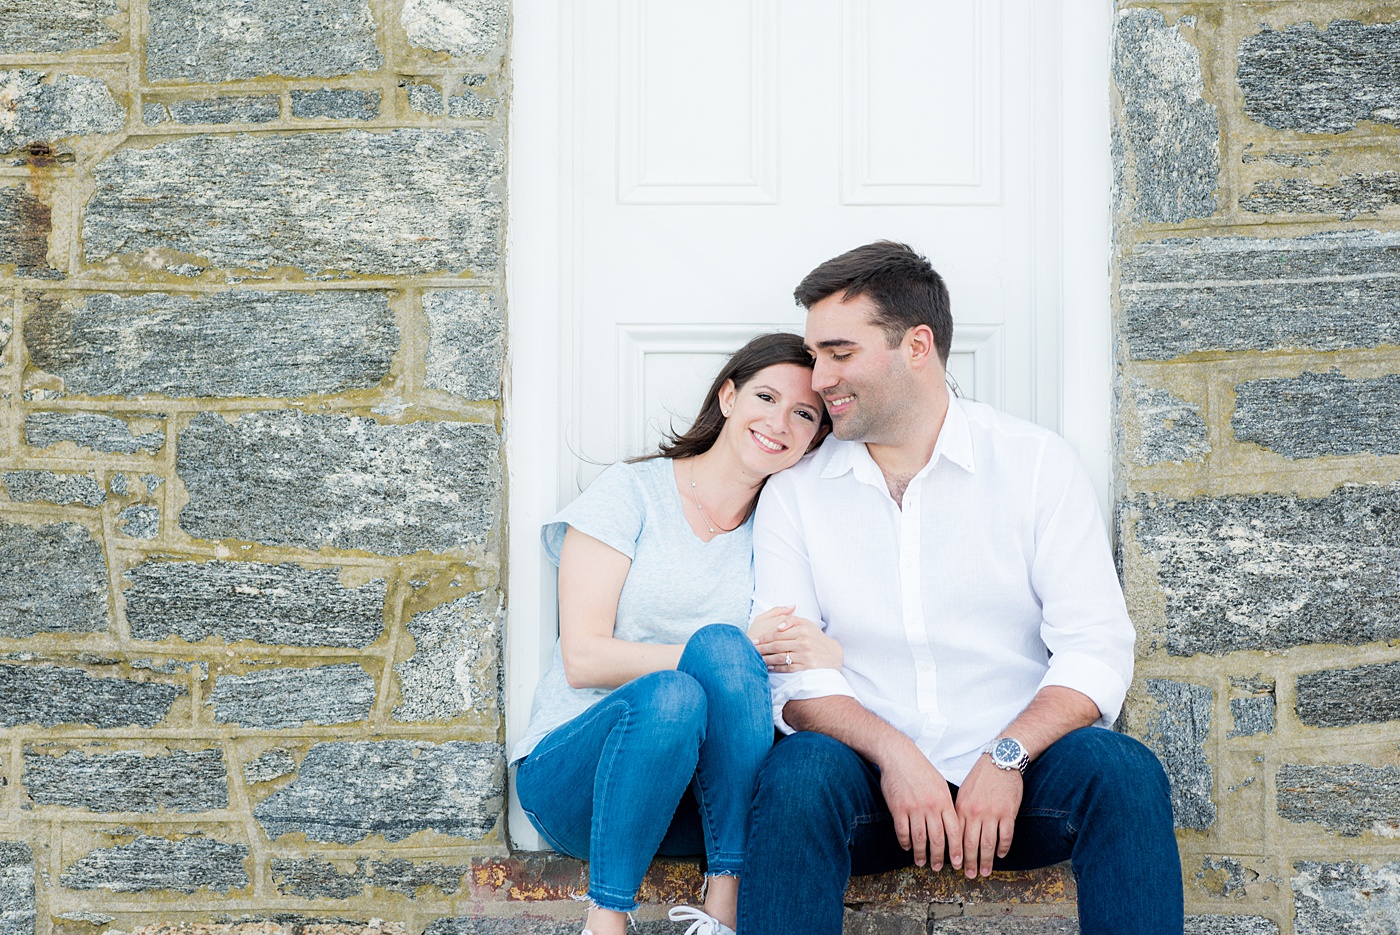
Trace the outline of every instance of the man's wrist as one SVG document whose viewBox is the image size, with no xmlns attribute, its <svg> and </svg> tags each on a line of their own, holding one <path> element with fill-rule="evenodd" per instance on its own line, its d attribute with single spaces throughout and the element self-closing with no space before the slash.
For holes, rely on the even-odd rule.
<svg viewBox="0 0 1400 935">
<path fill-rule="evenodd" d="M 1012 737 L 1004 735 L 991 741 L 983 748 L 982 752 L 990 756 L 994 766 L 1003 771 L 1023 773 L 1029 762 L 1029 755 L 1024 745 L 1018 740 Z"/>
</svg>

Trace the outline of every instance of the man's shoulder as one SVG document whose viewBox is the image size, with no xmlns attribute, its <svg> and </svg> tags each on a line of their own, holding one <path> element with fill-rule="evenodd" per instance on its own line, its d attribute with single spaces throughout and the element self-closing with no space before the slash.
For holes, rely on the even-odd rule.
<svg viewBox="0 0 1400 935">
<path fill-rule="evenodd" d="M 994 408 L 986 404 L 967 400 L 959 400 L 966 417 L 975 443 L 1007 454 L 1014 453 L 1033 458 L 1045 457 L 1077 459 L 1070 446 L 1059 434 L 1045 427 Z"/>
</svg>

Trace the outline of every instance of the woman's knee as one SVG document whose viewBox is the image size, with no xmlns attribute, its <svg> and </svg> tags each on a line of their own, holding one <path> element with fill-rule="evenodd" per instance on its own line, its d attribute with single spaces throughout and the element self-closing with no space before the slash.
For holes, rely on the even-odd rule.
<svg viewBox="0 0 1400 935">
<path fill-rule="evenodd" d="M 669 738 L 682 741 L 693 735 L 699 740 L 703 740 L 708 711 L 708 702 L 705 691 L 692 676 L 673 670 L 662 670 L 639 677 L 627 686 L 623 697 L 629 706 L 631 719 L 641 728 L 655 735 L 659 742 Z"/>
<path fill-rule="evenodd" d="M 746 675 L 767 681 L 767 671 L 762 659 L 745 631 L 731 624 L 710 624 L 695 632 L 688 640 L 682 656 L 681 669 L 698 673 L 724 673 L 727 682 Z"/>
</svg>

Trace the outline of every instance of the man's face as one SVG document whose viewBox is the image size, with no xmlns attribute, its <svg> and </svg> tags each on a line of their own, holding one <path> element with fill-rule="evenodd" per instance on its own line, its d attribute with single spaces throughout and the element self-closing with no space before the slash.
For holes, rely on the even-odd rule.
<svg viewBox="0 0 1400 935">
<path fill-rule="evenodd" d="M 840 291 L 813 304 L 807 314 L 805 345 L 814 357 L 812 388 L 823 397 L 833 422 L 833 434 L 840 439 L 885 444 L 898 443 L 910 408 L 915 405 L 916 387 L 903 344 L 890 349 L 884 329 L 871 321 L 877 306 L 864 294 L 845 301 Z"/>
</svg>

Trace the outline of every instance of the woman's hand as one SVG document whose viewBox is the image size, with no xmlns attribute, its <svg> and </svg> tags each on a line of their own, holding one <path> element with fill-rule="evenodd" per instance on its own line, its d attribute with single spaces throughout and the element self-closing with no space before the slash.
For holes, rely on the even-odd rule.
<svg viewBox="0 0 1400 935">
<path fill-rule="evenodd" d="M 758 616 L 751 625 L 749 634 L 771 672 L 790 673 L 812 669 L 841 669 L 844 654 L 839 643 L 811 621 L 791 615 L 796 606 L 774 608 Z"/>
</svg>

